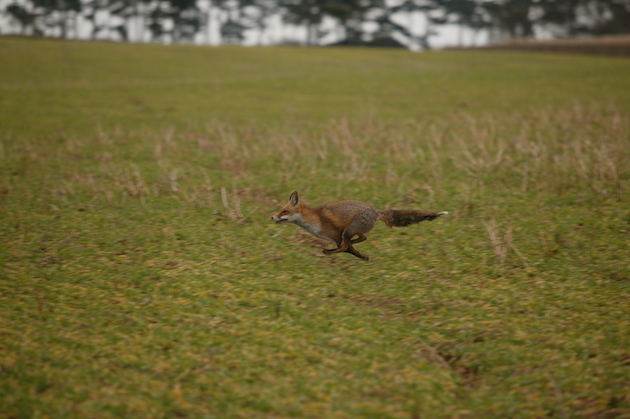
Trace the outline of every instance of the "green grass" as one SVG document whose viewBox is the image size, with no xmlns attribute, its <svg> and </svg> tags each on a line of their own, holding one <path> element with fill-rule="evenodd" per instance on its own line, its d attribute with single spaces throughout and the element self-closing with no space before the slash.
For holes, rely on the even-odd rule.
<svg viewBox="0 0 630 419">
<path fill-rule="evenodd" d="M 413 53 L 359 49 L 225 48 L 80 43 L 0 38 L 0 417 L 190 417 L 433 418 L 630 417 L 630 315 L 630 207 L 630 61 L 615 58 L 479 52 Z M 274 225 L 269 219 L 295 189 L 312 205 L 352 197 L 382 208 L 448 210 L 449 216 L 399 230 L 380 225 L 357 248 L 372 259 L 366 263 L 348 254 L 325 256 L 320 251 L 328 245 L 291 225 Z"/>
<path fill-rule="evenodd" d="M 222 48 L 82 43 L 70 42 L 14 40 L 4 38 L 0 43 L 1 68 L 0 125 L 9 134 L 50 136 L 53 132 L 91 134 L 97 125 L 112 129 L 136 130 L 141 127 L 190 127 L 217 120 L 230 123 L 288 121 L 320 123 L 343 116 L 358 118 L 374 116 L 380 119 L 422 118 L 462 111 L 473 114 L 519 112 L 543 106 L 563 107 L 575 103 L 614 104 L 624 109 L 630 108 L 630 61 L 616 58 L 503 53 L 453 52 L 414 54 L 404 51 L 375 51 L 368 49 Z"/>
</svg>

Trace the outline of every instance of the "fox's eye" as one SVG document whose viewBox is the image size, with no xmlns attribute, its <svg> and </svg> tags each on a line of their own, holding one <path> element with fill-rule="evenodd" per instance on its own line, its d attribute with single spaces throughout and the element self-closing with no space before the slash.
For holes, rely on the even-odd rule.
<svg viewBox="0 0 630 419">
<path fill-rule="evenodd" d="M 283 214 L 288 214 L 288 211 L 287 210 L 283 210 L 282 213 Z"/>
</svg>

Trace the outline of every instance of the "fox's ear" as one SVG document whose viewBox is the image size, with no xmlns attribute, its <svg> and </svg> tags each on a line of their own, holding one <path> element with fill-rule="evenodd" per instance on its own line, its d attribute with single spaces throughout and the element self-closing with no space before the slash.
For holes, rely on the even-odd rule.
<svg viewBox="0 0 630 419">
<path fill-rule="evenodd" d="M 294 191 L 290 196 L 289 201 L 295 206 L 297 206 L 299 202 L 299 197 L 297 191 Z"/>
</svg>

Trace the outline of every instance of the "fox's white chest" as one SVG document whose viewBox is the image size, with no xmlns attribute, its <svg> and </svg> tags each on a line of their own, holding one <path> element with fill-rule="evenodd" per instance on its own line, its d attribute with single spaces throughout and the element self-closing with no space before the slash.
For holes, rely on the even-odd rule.
<svg viewBox="0 0 630 419">
<path fill-rule="evenodd" d="M 317 224 L 310 224 L 300 216 L 294 220 L 295 225 L 296 224 L 311 234 L 322 239 L 334 242 L 334 240 L 327 236 L 320 234 L 321 229 L 321 225 Z"/>
</svg>

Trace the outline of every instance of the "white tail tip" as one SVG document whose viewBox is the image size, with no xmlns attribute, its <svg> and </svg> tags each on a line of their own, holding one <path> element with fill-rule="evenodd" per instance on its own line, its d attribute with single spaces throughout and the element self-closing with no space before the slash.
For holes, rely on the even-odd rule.
<svg viewBox="0 0 630 419">
<path fill-rule="evenodd" d="M 439 212 L 438 215 L 447 215 L 449 214 L 448 211 L 442 211 L 444 212 Z"/>
</svg>

